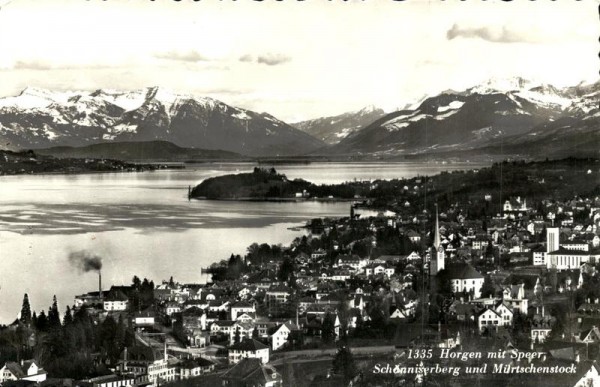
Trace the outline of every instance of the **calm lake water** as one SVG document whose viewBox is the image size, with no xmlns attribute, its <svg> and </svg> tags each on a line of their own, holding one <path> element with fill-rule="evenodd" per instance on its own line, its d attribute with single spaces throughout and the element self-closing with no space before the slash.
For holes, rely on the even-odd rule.
<svg viewBox="0 0 600 387">
<path fill-rule="evenodd" d="M 187 188 L 209 177 L 236 172 L 250 171 L 255 165 L 247 163 L 193 165 L 184 170 L 168 170 L 139 173 L 121 173 L 0 177 L 0 323 L 10 323 L 19 313 L 23 295 L 28 292 L 34 311 L 47 310 L 55 293 L 58 297 L 61 313 L 67 304 L 72 304 L 74 295 L 98 289 L 97 273 L 83 272 L 67 258 L 72 252 L 85 251 L 101 257 L 103 262 L 102 277 L 105 291 L 112 284 L 130 284 L 133 275 L 152 279 L 157 283 L 172 276 L 180 282 L 206 282 L 199 269 L 227 257 L 232 253 L 243 254 L 251 243 L 287 244 L 305 232 L 294 228 L 313 218 L 346 216 L 349 212 L 349 202 L 325 203 L 318 202 L 278 203 L 187 200 Z M 482 166 L 470 164 L 426 165 L 414 163 L 315 163 L 306 165 L 281 165 L 275 167 L 290 178 L 302 178 L 317 183 L 337 183 L 350 180 L 387 179 L 435 174 L 445 170 L 477 168 Z"/>
</svg>

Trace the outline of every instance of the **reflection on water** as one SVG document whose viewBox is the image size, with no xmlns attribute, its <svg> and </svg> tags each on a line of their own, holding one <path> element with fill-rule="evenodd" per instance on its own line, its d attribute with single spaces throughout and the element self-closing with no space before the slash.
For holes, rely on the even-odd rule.
<svg viewBox="0 0 600 387">
<path fill-rule="evenodd" d="M 308 219 L 325 216 L 337 217 L 348 215 L 349 203 L 293 202 L 276 203 L 187 200 L 187 188 L 209 177 L 231 173 L 251 171 L 254 165 L 246 163 L 226 164 L 197 164 L 185 170 L 160 171 L 140 173 L 115 173 L 76 175 L 16 176 L 0 177 L 0 323 L 10 323 L 19 313 L 23 293 L 28 292 L 34 310 L 47 309 L 55 293 L 63 310 L 75 294 L 96 289 L 97 281 L 93 273 L 81 273 L 69 264 L 67 257 L 72 251 L 89 250 L 104 258 L 103 277 L 105 284 L 129 284 L 133 275 L 150 278 L 158 282 L 171 276 L 182 282 L 203 282 L 199 269 L 227 257 L 232 253 L 242 254 L 251 243 L 287 244 L 305 231 L 291 228 L 305 223 Z M 290 178 L 301 178 L 318 183 L 335 183 L 357 179 L 397 178 L 436 173 L 443 170 L 471 167 L 410 164 L 321 164 L 275 166 Z"/>
<path fill-rule="evenodd" d="M 180 231 L 192 228 L 216 228 L 225 227 L 254 228 L 282 222 L 304 223 L 308 219 L 324 216 L 338 216 L 348 214 L 349 203 L 326 203 L 316 202 L 294 203 L 233 202 L 199 201 L 194 200 L 187 205 L 149 204 L 117 204 L 105 205 L 95 204 L 91 205 L 79 204 L 37 204 L 18 206 L 6 206 L 0 213 L 0 231 L 7 231 L 23 234 L 72 234 L 121 230 L 129 228 L 145 232 Z"/>
</svg>

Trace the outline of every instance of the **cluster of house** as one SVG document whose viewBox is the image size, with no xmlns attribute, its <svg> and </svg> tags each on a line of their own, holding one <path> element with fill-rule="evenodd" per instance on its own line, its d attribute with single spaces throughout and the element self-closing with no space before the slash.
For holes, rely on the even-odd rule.
<svg viewBox="0 0 600 387">
<path fill-rule="evenodd" d="M 506 200 L 503 216 L 469 221 L 456 206 L 436 215 L 433 233 L 426 232 L 425 214 L 402 219 L 394 213 L 383 213 L 370 219 L 367 227 L 374 233 L 365 241 L 377 248 L 376 230 L 391 227 L 414 243 L 415 251 L 405 255 L 382 255 L 378 257 L 362 257 L 341 251 L 351 251 L 351 245 L 341 246 L 336 242 L 327 250 L 318 248 L 310 252 L 297 252 L 293 257 L 296 269 L 294 288 L 278 279 L 279 262 L 268 262 L 236 279 L 219 283 L 195 284 L 164 282 L 153 290 L 155 304 L 145 310 L 133 310 L 130 304 L 132 287 L 115 285 L 108 290 L 89 293 L 75 297 L 75 307 L 90 306 L 88 310 L 100 319 L 109 314 L 116 316 L 122 314 L 136 328 L 139 345 L 125 350 L 112 378 L 82 381 L 98 387 L 121 387 L 131 376 L 136 384 L 158 384 L 213 372 L 217 358 L 206 355 L 211 344 L 218 343 L 226 348 L 229 368 L 222 376 L 225 385 L 281 386 L 281 376 L 269 363 L 274 352 L 312 342 L 321 342 L 327 335 L 337 339 L 344 329 L 351 330 L 370 318 L 369 310 L 378 300 L 385 299 L 389 320 L 409 323 L 425 303 L 414 290 L 416 278 L 434 283 L 436 277 L 444 275 L 455 297 L 445 308 L 449 321 L 467 324 L 481 334 L 501 332 L 513 327 L 516 320 L 527 320 L 531 344 L 547 345 L 556 320 L 548 311 L 547 302 L 553 295 L 575 291 L 596 274 L 595 266 L 600 255 L 599 223 L 600 219 L 600 199 L 579 199 L 566 203 L 542 202 L 546 215 L 542 217 L 519 198 Z M 600 342 L 600 302 L 590 299 L 574 312 L 576 320 L 560 344 L 552 343 L 556 356 L 568 352 L 572 358 L 581 353 L 581 345 Z M 190 350 L 187 356 L 174 356 L 176 348 L 168 348 L 166 339 L 162 351 L 150 335 L 163 335 L 169 325 L 178 327 Z M 434 346 L 450 349 L 461 345 L 460 331 L 450 323 L 430 331 Z M 510 256 L 511 269 L 483 273 L 475 268 L 490 260 L 498 264 L 495 252 Z M 332 227 L 343 227 L 357 215 L 353 212 L 353 217 L 325 227 L 324 232 L 330 232 Z M 485 280 L 493 283 L 493 291 L 482 297 Z M 409 328 L 403 330 L 407 345 L 414 339 Z M 18 375 L 29 375 L 33 370 L 24 368 Z M 581 210 L 589 214 L 585 220 L 577 215 Z"/>
</svg>

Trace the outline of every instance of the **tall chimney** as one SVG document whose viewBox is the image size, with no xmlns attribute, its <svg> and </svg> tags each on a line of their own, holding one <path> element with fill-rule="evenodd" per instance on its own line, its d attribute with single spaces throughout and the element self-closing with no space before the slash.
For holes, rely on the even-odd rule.
<svg viewBox="0 0 600 387">
<path fill-rule="evenodd" d="M 99 298 L 101 302 L 103 298 L 102 291 L 102 283 L 101 272 L 99 269 L 98 273 L 99 279 L 98 277 L 99 283 Z"/>
</svg>

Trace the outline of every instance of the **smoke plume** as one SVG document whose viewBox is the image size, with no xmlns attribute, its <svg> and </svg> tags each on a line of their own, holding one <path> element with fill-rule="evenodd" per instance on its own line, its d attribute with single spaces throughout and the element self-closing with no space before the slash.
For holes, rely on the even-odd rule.
<svg viewBox="0 0 600 387">
<path fill-rule="evenodd" d="M 96 271 L 100 271 L 102 267 L 102 258 L 89 252 L 85 250 L 73 252 L 69 253 L 69 262 L 83 272 Z"/>
</svg>

